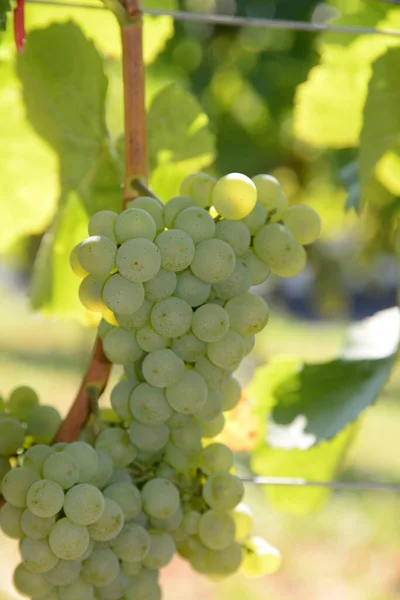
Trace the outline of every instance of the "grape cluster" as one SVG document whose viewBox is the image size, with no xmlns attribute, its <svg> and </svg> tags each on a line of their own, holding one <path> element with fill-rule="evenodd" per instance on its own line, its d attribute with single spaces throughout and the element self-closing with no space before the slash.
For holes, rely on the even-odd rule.
<svg viewBox="0 0 400 600">
<path fill-rule="evenodd" d="M 162 597 L 157 574 L 178 552 L 197 571 L 217 580 L 240 570 L 251 577 L 276 572 L 281 562 L 279 552 L 252 532 L 252 513 L 243 502 L 243 482 L 235 475 L 231 449 L 214 439 L 223 431 L 226 412 L 235 408 L 241 397 L 241 387 L 232 374 L 254 345 L 255 335 L 267 325 L 269 310 L 266 301 L 249 289 L 265 281 L 271 271 L 284 278 L 298 274 L 306 264 L 304 246 L 318 238 L 321 223 L 316 212 L 304 206 L 289 207 L 277 180 L 262 174 L 252 180 L 241 174 L 230 174 L 218 181 L 202 172 L 184 179 L 180 195 L 164 205 L 153 197 L 138 197 L 119 215 L 111 211 L 100 211 L 89 220 L 89 236 L 71 253 L 71 267 L 81 279 L 80 298 L 85 307 L 102 315 L 99 330 L 105 354 L 113 364 L 123 365 L 124 373 L 110 394 L 114 417 L 82 432 L 82 441 L 45 446 L 50 440 L 38 439 L 19 461 L 19 468 L 6 472 L 1 485 L 7 502 L 0 513 L 0 524 L 9 536 L 21 539 L 22 562 L 14 574 L 17 589 L 35 600 L 120 600 L 156 600 Z"/>
</svg>

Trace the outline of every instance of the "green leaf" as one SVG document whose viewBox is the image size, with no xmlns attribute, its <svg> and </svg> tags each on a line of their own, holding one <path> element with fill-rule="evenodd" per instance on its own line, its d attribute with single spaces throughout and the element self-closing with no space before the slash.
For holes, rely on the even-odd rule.
<svg viewBox="0 0 400 600">
<path fill-rule="evenodd" d="M 400 62 L 400 48 L 392 48 L 374 63 L 372 76 L 369 87 L 369 91 L 364 111 L 364 124 L 360 140 L 359 168 L 361 188 L 364 198 L 368 200 L 368 185 L 374 175 L 379 161 L 383 158 L 386 162 L 386 170 L 388 158 L 385 154 L 395 149 L 400 140 L 400 84 L 398 74 L 398 70 Z"/>
<path fill-rule="evenodd" d="M 0 31 L 4 31 L 6 30 L 7 20 L 7 15 L 6 13 L 11 11 L 11 5 L 9 0 L 0 0 Z"/>
<path fill-rule="evenodd" d="M 148 119 L 149 158 L 151 169 L 151 185 L 154 192 L 161 196 L 165 200 L 179 193 L 179 186 L 183 178 L 190 173 L 200 170 L 212 163 L 215 156 L 215 137 L 209 128 L 209 121 L 201 106 L 192 94 L 179 85 L 171 84 L 162 90 L 154 99 L 150 108 Z"/>
</svg>

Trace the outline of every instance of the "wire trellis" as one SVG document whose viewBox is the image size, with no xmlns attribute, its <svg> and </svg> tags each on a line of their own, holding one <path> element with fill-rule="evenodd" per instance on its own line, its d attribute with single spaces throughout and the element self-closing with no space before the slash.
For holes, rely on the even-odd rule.
<svg viewBox="0 0 400 600">
<path fill-rule="evenodd" d="M 392 483 L 344 481 L 312 481 L 301 478 L 273 477 L 241 477 L 243 483 L 267 486 L 295 487 L 302 488 L 308 487 L 319 488 L 324 488 L 332 490 L 365 491 L 380 492 L 400 492 L 400 485 Z"/>
</svg>

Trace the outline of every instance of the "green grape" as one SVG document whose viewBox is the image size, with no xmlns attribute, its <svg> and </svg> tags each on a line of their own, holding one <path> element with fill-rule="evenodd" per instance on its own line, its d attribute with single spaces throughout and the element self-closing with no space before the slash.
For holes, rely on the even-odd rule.
<svg viewBox="0 0 400 600">
<path fill-rule="evenodd" d="M 71 442 L 65 449 L 65 452 L 74 458 L 79 468 L 79 474 L 78 483 L 82 483 L 88 481 L 96 472 L 98 465 L 98 460 L 96 451 L 88 444 L 82 441 Z"/>
<path fill-rule="evenodd" d="M 250 214 L 245 217 L 242 222 L 248 229 L 251 235 L 254 236 L 262 226 L 266 223 L 267 217 L 267 211 L 265 207 L 259 202 L 257 202 Z"/>
<path fill-rule="evenodd" d="M 9 396 L 7 407 L 12 416 L 20 420 L 24 421 L 29 410 L 39 404 L 39 399 L 37 394 L 31 387 L 25 386 L 21 386 L 14 389 Z"/>
<path fill-rule="evenodd" d="M 251 178 L 257 189 L 257 201 L 266 208 L 269 220 L 276 221 L 281 220 L 288 207 L 288 202 L 282 191 L 281 187 L 277 179 L 270 175 L 261 174 Z"/>
<path fill-rule="evenodd" d="M 88 479 L 88 483 L 92 484 L 99 488 L 104 487 L 109 481 L 112 475 L 113 471 L 113 463 L 109 455 L 105 452 L 100 450 L 96 450 L 98 461 L 98 465 L 95 473 Z"/>
<path fill-rule="evenodd" d="M 169 442 L 165 448 L 164 457 L 167 463 L 177 471 L 181 473 L 185 473 L 195 466 L 196 462 L 196 452 L 183 451 L 180 447 L 179 449 L 174 443 Z"/>
<path fill-rule="evenodd" d="M 235 574 L 239 569 L 243 559 L 243 554 L 242 547 L 237 543 L 233 543 L 221 551 L 208 551 L 206 555 L 206 563 L 210 572 L 220 577 L 220 576 L 224 577 Z"/>
<path fill-rule="evenodd" d="M 208 283 L 216 283 L 227 279 L 232 273 L 235 267 L 235 255 L 230 245 L 223 241 L 218 239 L 211 239 L 201 242 L 196 246 L 194 258 L 191 264 L 191 269 L 195 276 Z"/>
<path fill-rule="evenodd" d="M 23 508 L 27 506 L 27 493 L 31 486 L 41 478 L 38 473 L 32 469 L 24 466 L 24 467 L 13 469 L 7 472 L 2 481 L 2 493 L 5 500 L 14 506 L 19 508 Z"/>
<path fill-rule="evenodd" d="M 130 580 L 128 576 L 120 572 L 114 580 L 107 585 L 102 587 L 97 590 L 97 593 L 99 600 L 119 600 L 123 598 L 125 592 L 130 584 Z"/>
<path fill-rule="evenodd" d="M 159 234 L 155 240 L 155 243 L 159 250 L 161 255 L 161 267 L 166 270 L 177 272 L 182 271 L 188 267 L 191 264 L 195 254 L 195 247 L 193 241 L 190 236 L 183 231 L 176 229 L 170 229 Z"/>
<path fill-rule="evenodd" d="M 167 565 L 172 559 L 175 552 L 175 543 L 173 538 L 169 533 L 156 531 L 151 531 L 150 534 L 151 542 L 150 549 L 143 561 L 144 566 L 149 569 L 159 569 Z"/>
<path fill-rule="evenodd" d="M 252 284 L 252 273 L 250 268 L 244 260 L 240 259 L 236 259 L 235 268 L 230 277 L 223 281 L 213 285 L 213 291 L 219 297 L 223 299 L 230 299 L 240 295 L 248 291 Z"/>
<path fill-rule="evenodd" d="M 207 421 L 201 421 L 200 423 L 202 430 L 202 436 L 207 439 L 217 437 L 222 431 L 224 427 L 225 423 L 225 419 L 223 414 L 219 414 L 215 419 Z"/>
<path fill-rule="evenodd" d="M 98 277 L 106 276 L 114 270 L 115 266 L 115 261 L 117 249 L 115 242 L 107 237 L 99 235 L 95 235 L 88 238 L 81 243 L 78 248 L 78 254 L 79 262 L 86 271 L 91 274 Z"/>
<path fill-rule="evenodd" d="M 41 474 L 45 460 L 57 450 L 54 446 L 50 447 L 47 445 L 39 444 L 31 447 L 24 455 L 23 463 L 24 467 L 28 467 L 36 471 Z"/>
<path fill-rule="evenodd" d="M 217 510 L 232 510 L 242 501 L 244 494 L 244 487 L 242 481 L 237 477 L 228 473 L 221 473 L 209 477 L 203 487 L 203 498 L 210 507 Z"/>
<path fill-rule="evenodd" d="M 234 542 L 235 536 L 235 524 L 231 516 L 221 510 L 210 510 L 201 516 L 199 523 L 199 538 L 206 547 L 212 550 L 222 550 Z"/>
<path fill-rule="evenodd" d="M 138 283 L 142 283 L 150 280 L 156 276 L 161 266 L 161 255 L 157 247 L 152 241 L 142 238 L 136 238 L 123 243 L 118 250 L 116 257 L 116 264 L 121 275 L 130 281 Z"/>
<path fill-rule="evenodd" d="M 195 556 L 205 553 L 206 549 L 197 535 L 194 536 L 186 537 L 183 541 L 179 542 L 177 548 L 179 555 L 186 559 L 191 560 Z"/>
<path fill-rule="evenodd" d="M 101 516 L 104 510 L 104 499 L 103 495 L 98 488 L 90 484 L 85 483 L 76 485 L 67 491 L 64 502 L 64 512 L 66 516 L 70 521 L 79 525 L 87 526 L 97 521 Z"/>
<path fill-rule="evenodd" d="M 165 387 L 179 380 L 184 371 L 184 361 L 176 355 L 171 349 L 164 349 L 151 352 L 146 357 L 143 362 L 142 368 L 144 377 L 148 383 L 156 387 Z"/>
<path fill-rule="evenodd" d="M 284 214 L 283 219 L 284 224 L 291 232 L 298 243 L 304 245 L 311 244 L 317 240 L 321 232 L 321 219 L 318 213 L 310 207 L 302 205 L 296 205 L 289 208 Z"/>
<path fill-rule="evenodd" d="M 246 504 L 240 503 L 234 510 L 232 514 L 235 524 L 236 531 L 235 538 L 237 542 L 242 542 L 246 540 L 251 534 L 253 526 L 253 514 L 251 510 Z"/>
<path fill-rule="evenodd" d="M 103 341 L 103 348 L 106 356 L 113 364 L 122 364 L 134 362 L 136 360 L 141 356 L 142 350 L 136 340 L 135 333 L 121 328 L 115 328 L 108 332 Z"/>
<path fill-rule="evenodd" d="M 285 256 L 284 260 L 271 264 L 271 271 L 280 277 L 287 278 L 295 277 L 301 273 L 306 266 L 307 256 L 303 246 L 295 242 L 291 252 Z"/>
<path fill-rule="evenodd" d="M 106 282 L 102 291 L 102 299 L 107 307 L 119 315 L 124 315 L 126 319 L 133 313 L 140 310 L 144 302 L 144 288 L 142 283 L 129 281 L 119 274 L 113 274 Z"/>
<path fill-rule="evenodd" d="M 151 543 L 151 539 L 149 534 L 145 528 L 135 523 L 127 523 L 113 543 L 113 550 L 118 558 L 127 562 L 135 562 L 143 560 L 149 551 Z"/>
<path fill-rule="evenodd" d="M 251 272 L 251 285 L 255 286 L 260 284 L 264 282 L 268 277 L 270 273 L 270 267 L 256 255 L 253 249 L 249 249 L 242 257 L 249 267 Z"/>
<path fill-rule="evenodd" d="M 6 473 L 11 469 L 11 466 L 8 458 L 7 458 L 0 456 L 0 494 L 1 492 L 1 482 Z"/>
<path fill-rule="evenodd" d="M 177 476 L 177 472 L 171 467 L 168 464 L 164 463 L 160 463 L 156 470 L 156 476 L 159 477 L 173 481 L 175 480 Z"/>
<path fill-rule="evenodd" d="M 183 518 L 183 512 L 180 503 L 177 509 L 172 515 L 162 518 L 150 517 L 151 525 L 155 528 L 161 531 L 170 532 L 168 533 L 176 532 L 180 526 Z"/>
<path fill-rule="evenodd" d="M 140 513 L 142 506 L 142 498 L 139 489 L 133 484 L 126 482 L 116 482 L 107 486 L 103 492 L 104 498 L 109 498 L 117 502 L 123 511 L 125 520 L 127 521 L 133 519 Z"/>
<path fill-rule="evenodd" d="M 222 411 L 229 411 L 236 407 L 241 398 L 241 387 L 238 381 L 234 377 L 230 376 L 223 383 L 221 387 L 222 399 Z"/>
<path fill-rule="evenodd" d="M 136 199 L 128 203 L 128 208 L 139 208 L 145 211 L 150 214 L 154 221 L 156 225 L 157 233 L 164 229 L 163 210 L 163 204 L 156 199 L 152 197 L 143 196 Z"/>
<path fill-rule="evenodd" d="M 173 294 L 177 284 L 177 277 L 175 272 L 166 270 L 161 267 L 156 276 L 150 280 L 144 283 L 145 296 L 147 300 L 154 302 L 158 302 L 167 298 Z"/>
<path fill-rule="evenodd" d="M 103 339 L 108 332 L 109 331 L 113 328 L 113 325 L 105 320 L 106 319 L 102 318 L 98 326 L 98 334 L 101 339 Z"/>
<path fill-rule="evenodd" d="M 39 517 L 33 514 L 29 509 L 25 509 L 22 514 L 20 520 L 20 525 L 22 530 L 25 535 L 32 539 L 39 540 L 48 537 L 49 534 L 55 523 L 55 518 L 54 516 L 46 518 Z"/>
<path fill-rule="evenodd" d="M 201 409 L 205 404 L 207 397 L 207 386 L 205 380 L 200 374 L 193 370 L 186 370 L 178 381 L 170 385 L 166 389 L 166 397 L 170 405 L 176 412 L 184 414 L 191 414 Z"/>
<path fill-rule="evenodd" d="M 26 505 L 33 514 L 39 517 L 46 518 L 50 518 L 54 516 L 62 509 L 64 502 L 64 494 L 63 490 L 59 484 L 53 481 L 45 479 L 33 482 L 28 491 L 26 498 Z"/>
<path fill-rule="evenodd" d="M 108 482 L 109 485 L 113 483 L 121 482 L 132 483 L 132 479 L 130 475 L 125 469 L 121 468 L 114 469 L 111 477 Z"/>
<path fill-rule="evenodd" d="M 240 364 L 244 356 L 245 345 L 242 337 L 231 328 L 222 339 L 216 342 L 207 343 L 207 355 L 210 361 L 215 365 L 223 369 L 236 369 Z"/>
<path fill-rule="evenodd" d="M 125 593 L 124 600 L 161 600 L 161 590 L 156 580 L 150 579 L 143 579 L 142 572 L 139 576 L 134 578 L 131 582 L 128 588 Z"/>
<path fill-rule="evenodd" d="M 231 329 L 242 335 L 256 334 L 262 330 L 267 324 L 269 316 L 269 308 L 264 299 L 249 292 L 228 301 L 224 308 L 229 316 Z"/>
<path fill-rule="evenodd" d="M 110 498 L 105 497 L 104 511 L 99 520 L 87 528 L 91 539 L 97 542 L 105 542 L 116 538 L 122 529 L 124 524 L 124 517 L 123 512 L 119 504 Z"/>
<path fill-rule="evenodd" d="M 21 519 L 24 509 L 20 508 L 14 506 L 8 502 L 5 502 L 0 511 L 0 526 L 3 533 L 8 537 L 15 539 L 20 539 L 23 537 L 24 533 L 21 526 Z"/>
<path fill-rule="evenodd" d="M 122 380 L 116 384 L 112 390 L 110 395 L 110 399 L 111 405 L 113 409 L 122 420 L 130 420 L 132 417 L 129 407 L 129 402 L 130 396 L 134 389 L 136 384 L 129 380 Z"/>
<path fill-rule="evenodd" d="M 131 463 L 136 458 L 137 452 L 135 448 L 131 444 L 127 432 L 120 428 L 104 429 L 98 436 L 95 443 L 96 450 L 101 450 L 107 453 L 113 462 L 114 467 L 125 467 Z"/>
<path fill-rule="evenodd" d="M 195 244 L 197 244 L 202 241 L 213 238 L 216 228 L 214 220 L 209 212 L 199 207 L 189 207 L 180 212 L 176 217 L 174 225 L 176 229 L 179 229 L 187 233 L 192 239 Z"/>
<path fill-rule="evenodd" d="M 149 426 L 143 424 L 136 421 L 131 423 L 129 430 L 129 436 L 131 443 L 142 451 L 147 452 L 156 452 L 162 449 L 167 444 L 169 437 L 169 429 L 164 424 Z"/>
<path fill-rule="evenodd" d="M 255 346 L 256 339 L 254 334 L 248 334 L 250 335 L 243 336 L 243 337 L 245 344 L 245 356 L 249 355 L 251 353 Z"/>
<path fill-rule="evenodd" d="M 208 208 L 212 203 L 212 194 L 216 184 L 217 180 L 210 176 L 205 173 L 198 173 L 193 179 L 191 186 L 190 195 L 196 202 L 200 206 L 204 208 Z"/>
<path fill-rule="evenodd" d="M 65 490 L 71 487 L 77 483 L 80 475 L 78 465 L 74 457 L 66 452 L 60 452 L 49 455 L 43 465 L 43 474 L 44 478 L 54 481 L 60 485 Z"/>
<path fill-rule="evenodd" d="M 293 236 L 289 229 L 283 225 L 276 223 L 271 223 L 264 226 L 259 230 L 254 239 L 254 249 L 257 256 L 271 267 L 277 265 L 285 261 L 286 257 L 291 253 L 295 245 L 295 241 Z"/>
<path fill-rule="evenodd" d="M 82 280 L 79 289 L 79 298 L 84 307 L 94 312 L 100 312 L 103 310 L 104 306 L 102 299 L 102 291 L 105 280 L 103 277 L 98 277 L 90 274 Z"/>
<path fill-rule="evenodd" d="M 181 529 L 188 535 L 197 535 L 199 528 L 199 524 L 201 516 L 201 513 L 192 510 L 188 512 L 183 516 Z"/>
<path fill-rule="evenodd" d="M 147 352 L 151 352 L 155 350 L 160 350 L 166 348 L 169 344 L 169 338 L 163 336 L 156 332 L 150 324 L 146 324 L 137 331 L 136 338 L 138 344 L 142 350 Z"/>
<path fill-rule="evenodd" d="M 156 225 L 152 216 L 146 211 L 140 208 L 129 208 L 123 211 L 117 218 L 115 224 L 115 234 L 117 239 L 120 244 L 128 240 L 136 238 L 144 238 L 153 241 L 156 235 Z"/>
<path fill-rule="evenodd" d="M 203 422 L 211 421 L 215 419 L 221 414 L 222 410 L 222 395 L 220 391 L 212 389 L 208 389 L 206 401 L 202 408 L 194 413 L 193 412 L 193 416 L 200 421 L 205 421 Z"/>
<path fill-rule="evenodd" d="M 221 216 L 227 219 L 237 220 L 246 217 L 253 209 L 257 200 L 257 192 L 256 187 L 252 181 L 247 177 L 239 173 L 231 173 L 221 178 L 216 184 L 213 190 L 211 199 L 214 207 Z"/>
<path fill-rule="evenodd" d="M 63 586 L 59 588 L 59 596 L 60 600 L 95 600 L 94 590 L 93 586 L 87 583 L 80 578 L 77 579 L 77 580 L 70 584 Z"/>
<path fill-rule="evenodd" d="M 235 253 L 236 257 L 242 256 L 250 246 L 251 239 L 249 230 L 241 221 L 221 220 L 216 223 L 215 237 L 224 241 L 230 245 Z"/>
<path fill-rule="evenodd" d="M 50 548 L 57 557 L 66 560 L 76 560 L 82 556 L 88 548 L 90 540 L 88 531 L 86 527 L 73 523 L 67 518 L 62 518 L 56 522 L 50 534 L 49 539 Z"/>
<path fill-rule="evenodd" d="M 135 388 L 130 398 L 130 411 L 137 420 L 145 425 L 152 426 L 163 424 L 172 414 L 172 410 L 166 399 L 164 390 L 153 386 L 146 383 L 142 383 Z"/>
<path fill-rule="evenodd" d="M 175 446 L 186 452 L 192 453 L 193 452 L 199 453 L 202 447 L 201 443 L 202 431 L 200 424 L 190 416 L 176 413 L 169 419 L 168 423 L 171 433 L 171 440 Z"/>
<path fill-rule="evenodd" d="M 114 231 L 116 220 L 118 216 L 114 211 L 108 210 L 102 210 L 92 215 L 89 221 L 88 228 L 88 232 L 90 236 L 104 236 L 111 239 L 115 241 L 115 236 Z"/>
<path fill-rule="evenodd" d="M 128 330 L 132 331 L 141 327 L 147 323 L 148 321 L 153 303 L 145 299 L 139 309 L 132 313 L 125 315 L 120 313 L 116 313 L 116 318 L 118 323 L 124 328 Z"/>
<path fill-rule="evenodd" d="M 26 537 L 21 540 L 20 548 L 21 556 L 24 564 L 27 570 L 33 573 L 43 573 L 53 568 L 57 563 L 59 559 L 51 550 L 47 541 L 42 539 L 40 540 Z"/>
<path fill-rule="evenodd" d="M 194 312 L 191 328 L 195 336 L 200 340 L 204 342 L 214 342 L 223 338 L 229 330 L 229 316 L 225 310 L 216 304 L 208 303 L 201 306 Z"/>
<path fill-rule="evenodd" d="M 0 416 L 0 455 L 7 457 L 16 453 L 18 449 L 23 446 L 25 435 L 25 430 L 17 419 L 6 416 Z"/>
<path fill-rule="evenodd" d="M 64 586 L 72 583 L 77 580 L 80 574 L 81 570 L 81 560 L 59 560 L 56 566 L 51 569 L 44 574 L 44 579 L 54 586 Z"/>
<path fill-rule="evenodd" d="M 185 197 L 191 197 L 192 195 L 193 186 L 195 179 L 201 174 L 199 173 L 195 173 L 188 175 L 182 182 L 180 186 L 180 194 Z"/>
<path fill-rule="evenodd" d="M 193 316 L 193 312 L 189 304 L 180 298 L 172 297 L 156 303 L 152 309 L 150 318 L 152 326 L 156 332 L 165 337 L 177 337 L 186 333 L 190 328 Z"/>
<path fill-rule="evenodd" d="M 95 587 L 101 587 L 109 584 L 117 577 L 120 568 L 118 559 L 115 553 L 110 549 L 106 548 L 102 548 L 93 551 L 93 553 L 83 562 L 82 566 L 81 577 L 83 581 Z"/>
<path fill-rule="evenodd" d="M 172 228 L 174 225 L 174 221 L 178 214 L 182 211 L 189 207 L 196 206 L 196 203 L 190 197 L 186 196 L 177 196 L 170 199 L 164 207 L 163 210 L 164 223 L 167 228 Z"/>
<path fill-rule="evenodd" d="M 220 389 L 223 382 L 229 373 L 228 371 L 217 366 L 212 363 L 204 356 L 195 363 L 195 370 L 199 372 L 204 378 L 209 388 L 214 389 Z"/>
<path fill-rule="evenodd" d="M 206 343 L 200 340 L 192 333 L 189 332 L 172 340 L 172 350 L 184 361 L 188 363 L 193 363 L 205 356 L 206 350 Z"/>
<path fill-rule="evenodd" d="M 177 275 L 177 283 L 175 291 L 175 296 L 185 301 L 193 308 L 201 305 L 208 299 L 211 289 L 211 284 L 202 281 L 192 274 L 190 270 L 185 270 Z"/>
<path fill-rule="evenodd" d="M 29 571 L 23 563 L 21 563 L 16 568 L 13 579 L 15 588 L 19 592 L 25 596 L 28 596 L 32 598 L 42 598 L 53 590 L 53 586 L 45 580 L 43 575 L 39 573 L 33 573 Z"/>
<path fill-rule="evenodd" d="M 249 577 L 261 577 L 261 576 L 273 574 L 278 571 L 282 563 L 282 558 L 280 552 L 261 537 L 254 536 L 246 543 L 242 566 L 241 569 L 244 574 Z"/>
<path fill-rule="evenodd" d="M 45 405 L 33 407 L 28 413 L 26 419 L 28 434 L 32 436 L 37 443 L 43 444 L 47 444 L 51 442 L 55 436 L 62 422 L 61 416 L 57 410 L 54 407 Z"/>
<path fill-rule="evenodd" d="M 199 466 L 204 473 L 209 476 L 221 473 L 228 472 L 233 466 L 233 453 L 226 445 L 218 443 L 213 443 L 202 450 L 199 460 Z"/>
<path fill-rule="evenodd" d="M 88 275 L 88 273 L 82 266 L 79 260 L 79 254 L 78 256 L 79 249 L 79 245 L 81 244 L 77 244 L 72 250 L 69 257 L 70 266 L 74 274 L 78 277 L 82 279 Z"/>
<path fill-rule="evenodd" d="M 199 573 L 204 575 L 209 576 L 210 567 L 207 560 L 207 551 L 202 551 L 193 555 L 190 559 L 190 562 L 192 569 Z"/>
</svg>

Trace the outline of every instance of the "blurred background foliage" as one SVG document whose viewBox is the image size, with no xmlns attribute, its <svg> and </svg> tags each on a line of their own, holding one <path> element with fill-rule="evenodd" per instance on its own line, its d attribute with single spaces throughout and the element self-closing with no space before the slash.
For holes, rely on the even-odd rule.
<svg viewBox="0 0 400 600">
<path fill-rule="evenodd" d="M 394 346 L 377 356 L 339 358 L 348 323 L 396 305 L 398 266 L 392 250 L 393 230 L 399 214 L 400 178 L 400 37 L 327 33 L 320 35 L 283 30 L 242 28 L 175 22 L 168 16 L 144 17 L 144 57 L 146 62 L 149 152 L 152 188 L 165 200 L 177 193 L 184 175 L 203 168 L 217 177 L 228 172 L 273 173 L 280 181 L 291 203 L 306 203 L 319 211 L 323 221 L 322 239 L 310 250 L 307 270 L 294 280 L 269 280 L 260 292 L 272 303 L 271 322 L 238 374 L 244 383 L 250 382 L 256 366 L 270 363 L 257 374 L 227 426 L 225 439 L 237 452 L 237 467 L 244 476 L 256 473 L 330 480 L 340 470 L 341 478 L 400 481 L 400 455 L 398 451 L 399 375 L 396 369 L 377 406 L 359 416 L 378 396 L 394 363 L 394 351 L 398 338 L 398 316 L 389 311 L 390 320 L 373 327 L 377 337 L 364 343 L 370 349 L 394 332 Z M 95 324 L 78 303 L 78 283 L 68 267 L 70 249 L 84 237 L 89 215 L 104 206 L 119 209 L 122 174 L 123 123 L 121 49 L 116 19 L 106 11 L 30 4 L 26 8 L 28 40 L 24 55 L 16 57 L 10 26 L 0 37 L 0 306 L 3 317 L 0 337 L 1 383 L 4 394 L 20 382 L 36 386 L 44 400 L 66 411 L 78 385 L 94 333 L 83 326 Z M 249 486 L 248 495 L 256 514 L 257 529 L 282 549 L 287 561 L 281 574 L 254 584 L 239 576 L 216 587 L 194 576 L 178 561 L 165 574 L 166 600 L 174 598 L 249 600 L 264 597 L 274 600 L 393 600 L 400 599 L 399 499 L 396 494 L 345 493 L 328 498 L 326 491 L 271 488 L 267 491 Z M 400 7 L 374 0 L 179 0 L 143 0 L 144 8 L 226 14 L 397 29 L 400 25 Z M 293 386 L 299 415 L 305 412 L 317 426 L 310 441 L 310 429 L 291 429 Z M 11 543 L 4 541 L 4 576 L 8 593 L 15 597 L 9 579 L 16 552 Z M 298 376 L 299 366 L 315 374 L 312 395 Z M 46 318 L 32 314 L 30 306 L 45 313 Z M 365 358 L 370 360 L 365 386 Z M 329 387 L 335 373 L 335 389 Z"/>
</svg>

